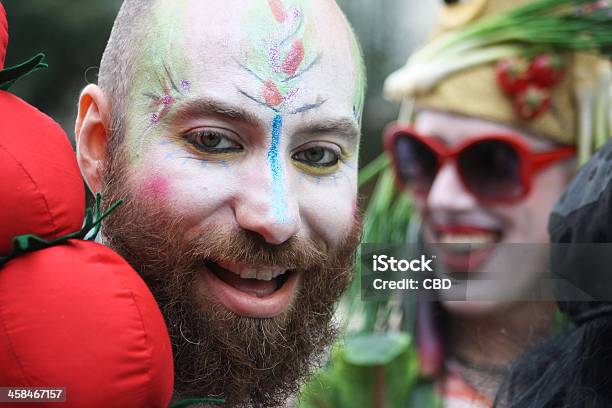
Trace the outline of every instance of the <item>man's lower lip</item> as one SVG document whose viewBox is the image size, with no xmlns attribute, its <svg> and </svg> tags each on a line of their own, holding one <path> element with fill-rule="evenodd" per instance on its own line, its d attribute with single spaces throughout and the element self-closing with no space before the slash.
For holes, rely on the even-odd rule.
<svg viewBox="0 0 612 408">
<path fill-rule="evenodd" d="M 290 307 L 298 291 L 301 280 L 301 272 L 295 271 L 291 272 L 287 278 L 287 281 L 278 289 L 269 295 L 262 297 L 258 297 L 238 289 L 221 280 L 213 271 L 206 266 L 203 266 L 201 272 L 203 283 L 200 289 L 207 294 L 211 294 L 224 306 L 231 311 L 241 316 L 257 318 L 272 318 L 282 313 Z"/>
</svg>

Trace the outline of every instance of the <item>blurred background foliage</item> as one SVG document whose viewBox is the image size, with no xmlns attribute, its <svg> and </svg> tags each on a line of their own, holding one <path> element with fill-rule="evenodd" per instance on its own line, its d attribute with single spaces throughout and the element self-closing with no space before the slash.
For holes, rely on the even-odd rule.
<svg viewBox="0 0 612 408">
<path fill-rule="evenodd" d="M 6 65 L 10 66 L 24 61 L 39 51 L 46 53 L 49 67 L 16 84 L 11 90 L 57 120 L 72 138 L 79 92 L 87 83 L 97 82 L 97 68 L 121 0 L 1 0 L 7 12 L 10 37 Z M 404 64 L 410 52 L 427 38 L 433 22 L 438 1 L 406 0 L 338 0 L 353 25 L 362 45 L 368 71 L 368 89 L 363 124 L 362 165 L 367 164 L 381 152 L 381 132 L 385 125 L 397 116 L 398 106 L 384 100 L 381 95 L 384 78 L 391 72 Z"/>
<path fill-rule="evenodd" d="M 91 0 L 87 1 L 71 0 L 1 0 L 6 10 L 9 27 L 9 41 L 6 66 L 18 64 L 40 51 L 45 53 L 49 68 L 38 72 L 16 84 L 10 90 L 51 116 L 60 123 L 72 138 L 79 92 L 89 82 L 95 82 L 98 65 L 115 16 L 121 4 L 121 0 Z"/>
</svg>

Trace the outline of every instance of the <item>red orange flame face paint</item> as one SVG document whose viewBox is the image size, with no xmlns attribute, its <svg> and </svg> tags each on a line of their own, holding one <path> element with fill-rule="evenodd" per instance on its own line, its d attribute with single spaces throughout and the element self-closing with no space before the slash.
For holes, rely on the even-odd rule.
<svg viewBox="0 0 612 408">
<path fill-rule="evenodd" d="M 283 114 L 294 114 L 317 108 L 326 101 L 317 101 L 299 106 L 294 105 L 300 91 L 299 83 L 301 76 L 317 63 L 319 56 L 317 52 L 308 51 L 304 41 L 306 23 L 304 9 L 305 1 L 297 1 L 288 7 L 282 0 L 268 0 L 268 14 L 255 19 L 258 25 L 251 28 L 253 32 L 251 37 L 255 42 L 250 54 L 241 65 L 256 81 L 256 86 L 259 90 L 259 95 L 254 95 L 242 89 L 238 89 L 241 94 L 260 105 L 267 107 L 275 113 L 271 126 L 271 142 L 268 152 L 268 159 L 272 180 L 271 192 L 276 220 L 280 223 L 287 222 L 287 206 L 285 201 L 284 176 L 280 160 L 280 149 L 283 124 Z M 262 21 L 269 21 L 269 32 L 262 33 L 261 27 Z"/>
<path fill-rule="evenodd" d="M 307 2 L 303 0 L 293 2 L 278 0 L 267 0 L 268 7 L 260 7 L 254 8 L 247 21 L 246 26 L 252 43 L 243 61 L 239 61 L 240 65 L 255 79 L 256 93 L 242 89 L 238 91 L 253 101 L 281 114 L 294 114 L 319 107 L 325 101 L 316 101 L 299 106 L 295 104 L 300 94 L 300 84 L 301 76 L 310 70 L 318 62 L 320 55 L 311 44 L 307 36 L 305 6 Z"/>
</svg>

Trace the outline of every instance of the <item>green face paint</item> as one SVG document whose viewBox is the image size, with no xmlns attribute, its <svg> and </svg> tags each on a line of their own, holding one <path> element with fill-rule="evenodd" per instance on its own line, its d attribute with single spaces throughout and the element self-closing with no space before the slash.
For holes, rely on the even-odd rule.
<svg viewBox="0 0 612 408">
<path fill-rule="evenodd" d="M 247 34 L 247 41 L 241 65 L 254 79 L 257 93 L 249 93 L 243 90 L 238 90 L 245 96 L 257 103 L 267 107 L 277 113 L 297 113 L 320 106 L 320 103 L 301 106 L 296 106 L 295 102 L 300 92 L 299 83 L 303 75 L 319 62 L 320 55 L 316 48 L 311 29 L 308 24 L 307 17 L 308 2 L 304 0 L 285 1 L 279 0 L 267 0 L 267 7 L 260 1 L 256 2 L 243 21 Z"/>
<path fill-rule="evenodd" d="M 143 24 L 151 34 L 143 35 L 136 50 L 140 50 L 135 60 L 134 75 L 128 95 L 131 102 L 127 111 L 128 134 L 137 136 L 128 139 L 128 150 L 132 161 L 137 161 L 146 148 L 145 139 L 150 135 L 162 124 L 165 118 L 180 101 L 186 98 L 190 91 L 192 86 L 187 64 L 184 57 L 185 49 L 184 29 L 187 12 L 188 1 L 164 2 L 157 3 L 148 21 Z"/>
<path fill-rule="evenodd" d="M 366 73 L 361 48 L 354 33 L 351 33 L 351 48 L 354 62 L 356 66 L 356 73 L 355 90 L 351 99 L 351 106 L 355 120 L 361 125 L 362 118 L 365 98 L 366 84 Z"/>
</svg>

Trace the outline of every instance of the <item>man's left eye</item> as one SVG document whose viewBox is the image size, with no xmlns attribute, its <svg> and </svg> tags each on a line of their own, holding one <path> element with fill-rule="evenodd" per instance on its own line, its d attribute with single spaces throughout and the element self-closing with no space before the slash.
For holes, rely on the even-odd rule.
<svg viewBox="0 0 612 408">
<path fill-rule="evenodd" d="M 310 166 L 319 167 L 331 167 L 337 164 L 339 160 L 339 154 L 331 149 L 323 147 L 312 147 L 296 153 L 291 157 L 295 160 Z"/>
<path fill-rule="evenodd" d="M 185 135 L 185 139 L 195 147 L 206 152 L 213 153 L 221 153 L 242 151 L 242 146 L 234 141 L 229 137 L 218 131 L 214 130 L 196 130 Z"/>
</svg>

